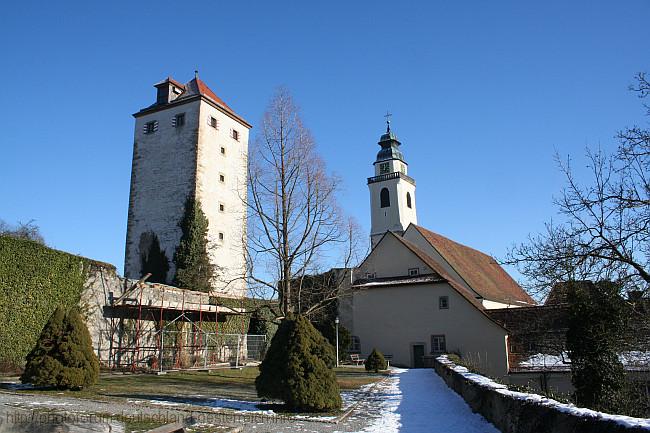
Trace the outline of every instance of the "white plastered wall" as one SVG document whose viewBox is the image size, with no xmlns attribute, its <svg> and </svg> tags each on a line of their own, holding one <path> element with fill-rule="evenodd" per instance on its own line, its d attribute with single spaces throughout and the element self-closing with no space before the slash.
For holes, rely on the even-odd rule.
<svg viewBox="0 0 650 433">
<path fill-rule="evenodd" d="M 209 249 L 211 261 L 218 266 L 218 275 L 215 284 L 222 292 L 231 296 L 246 296 L 246 284 L 243 278 L 245 271 L 245 260 L 244 256 L 246 217 L 246 182 L 249 128 L 203 100 L 200 111 L 197 176 L 197 196 L 209 221 Z M 218 125 L 216 129 L 208 124 L 209 117 L 217 118 Z M 238 141 L 233 137 L 232 130 L 238 131 Z M 219 233 L 223 233 L 223 240 L 220 240 Z M 225 154 L 221 153 L 221 148 L 225 148 Z M 220 205 L 224 205 L 224 211 L 220 210 Z"/>
<path fill-rule="evenodd" d="M 352 302 L 352 334 L 360 338 L 362 355 L 368 355 L 374 347 L 393 356 L 393 363 L 413 367 L 412 344 L 425 344 L 425 355 L 431 352 L 431 335 L 445 335 L 448 351 L 457 351 L 474 362 L 486 373 L 495 377 L 503 377 L 507 372 L 506 331 L 483 314 L 476 306 L 466 299 L 445 281 L 420 284 L 385 286 L 372 286 L 355 290 Z M 431 269 L 390 233 L 379 243 L 355 273 L 362 278 L 369 273 L 379 278 L 402 277 L 408 275 L 408 269 L 418 267 L 420 274 L 432 273 Z M 450 309 L 439 309 L 439 296 L 448 296 Z"/>
</svg>

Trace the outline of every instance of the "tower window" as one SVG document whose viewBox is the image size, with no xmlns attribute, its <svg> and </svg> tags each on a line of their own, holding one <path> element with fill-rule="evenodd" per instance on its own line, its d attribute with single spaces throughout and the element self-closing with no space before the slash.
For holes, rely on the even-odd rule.
<svg viewBox="0 0 650 433">
<path fill-rule="evenodd" d="M 223 203 L 219 203 L 219 210 L 220 212 L 224 212 L 225 210 L 225 205 Z"/>
<path fill-rule="evenodd" d="M 158 127 L 158 122 L 156 121 L 150 121 L 145 124 L 143 130 L 144 134 L 151 134 L 157 131 Z"/>
<path fill-rule="evenodd" d="M 181 114 L 176 114 L 172 120 L 172 126 L 175 127 L 180 127 L 184 125 L 185 123 L 185 113 L 179 113 Z"/>
<path fill-rule="evenodd" d="M 220 153 L 223 155 L 227 154 L 226 153 L 226 151 L 225 147 L 221 147 L 220 149 Z"/>
<path fill-rule="evenodd" d="M 411 196 L 409 192 L 407 192 L 406 195 L 406 200 L 407 206 L 408 208 L 412 208 L 412 205 Z"/>
<path fill-rule="evenodd" d="M 380 193 L 380 204 L 381 208 L 390 207 L 390 196 L 389 192 L 387 188 L 383 188 Z"/>
<path fill-rule="evenodd" d="M 223 232 L 219 232 L 218 234 L 218 238 L 219 242 L 223 242 L 225 236 Z"/>
<path fill-rule="evenodd" d="M 237 130 L 233 129 L 231 135 L 234 140 L 239 141 L 239 132 Z"/>
<path fill-rule="evenodd" d="M 208 121 L 208 125 L 214 128 L 214 129 L 218 129 L 218 122 L 216 118 L 212 116 L 209 116 Z"/>
<path fill-rule="evenodd" d="M 223 174 L 219 174 L 219 181 L 223 183 L 225 182 L 225 175 Z"/>
</svg>

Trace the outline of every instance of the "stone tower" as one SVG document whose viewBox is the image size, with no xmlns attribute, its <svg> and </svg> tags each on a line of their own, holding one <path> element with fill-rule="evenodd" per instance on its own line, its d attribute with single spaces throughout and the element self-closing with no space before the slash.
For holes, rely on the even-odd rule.
<svg viewBox="0 0 650 433">
<path fill-rule="evenodd" d="M 209 222 L 208 236 L 210 261 L 218 268 L 218 274 L 213 283 L 214 292 L 232 296 L 245 296 L 246 286 L 243 280 L 231 281 L 243 275 L 245 269 L 244 248 L 245 244 L 246 212 L 245 204 L 248 142 L 250 124 L 237 114 L 200 79 L 197 75 L 185 85 L 168 78 L 156 84 L 157 96 L 155 103 L 135 113 L 135 128 L 125 257 L 125 277 L 134 279 L 142 277 L 141 266 L 142 255 L 148 253 L 154 234 L 159 240 L 160 245 L 169 260 L 170 268 L 167 277 L 169 283 L 175 274 L 173 257 L 181 236 L 180 223 L 187 198 L 193 196 L 198 199 Z"/>
<path fill-rule="evenodd" d="M 386 231 L 392 231 L 402 235 L 410 223 L 417 224 L 415 193 L 415 180 L 407 175 L 408 164 L 404 160 L 403 154 L 399 149 L 400 143 L 395 135 L 390 129 L 390 121 L 388 121 L 386 133 L 381 136 L 379 144 L 381 148 L 374 163 L 375 176 L 367 179 L 370 194 L 371 214 L 371 244 L 373 248 Z"/>
</svg>

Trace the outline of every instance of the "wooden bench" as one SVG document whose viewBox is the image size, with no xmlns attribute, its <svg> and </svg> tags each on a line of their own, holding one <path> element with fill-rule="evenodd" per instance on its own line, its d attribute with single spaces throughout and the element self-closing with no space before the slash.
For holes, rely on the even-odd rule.
<svg viewBox="0 0 650 433">
<path fill-rule="evenodd" d="M 167 424 L 147 431 L 146 433 L 182 433 L 186 432 L 184 423 L 180 422 L 175 422 L 177 423 Z"/>
<path fill-rule="evenodd" d="M 365 359 L 360 358 L 360 355 L 358 354 L 350 354 L 350 359 L 353 364 L 358 365 L 362 365 L 365 363 Z"/>
</svg>

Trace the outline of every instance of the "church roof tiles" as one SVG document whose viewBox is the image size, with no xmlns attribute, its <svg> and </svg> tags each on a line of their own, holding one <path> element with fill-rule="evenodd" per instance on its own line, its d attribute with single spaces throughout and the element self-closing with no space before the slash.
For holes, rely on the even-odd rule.
<svg viewBox="0 0 650 433">
<path fill-rule="evenodd" d="M 416 225 L 414 227 L 444 259 L 464 281 L 469 287 L 485 299 L 495 301 L 509 303 L 517 302 L 535 305 L 536 303 L 497 262 L 494 258 L 482 252 L 451 240 L 443 236 Z"/>
</svg>

